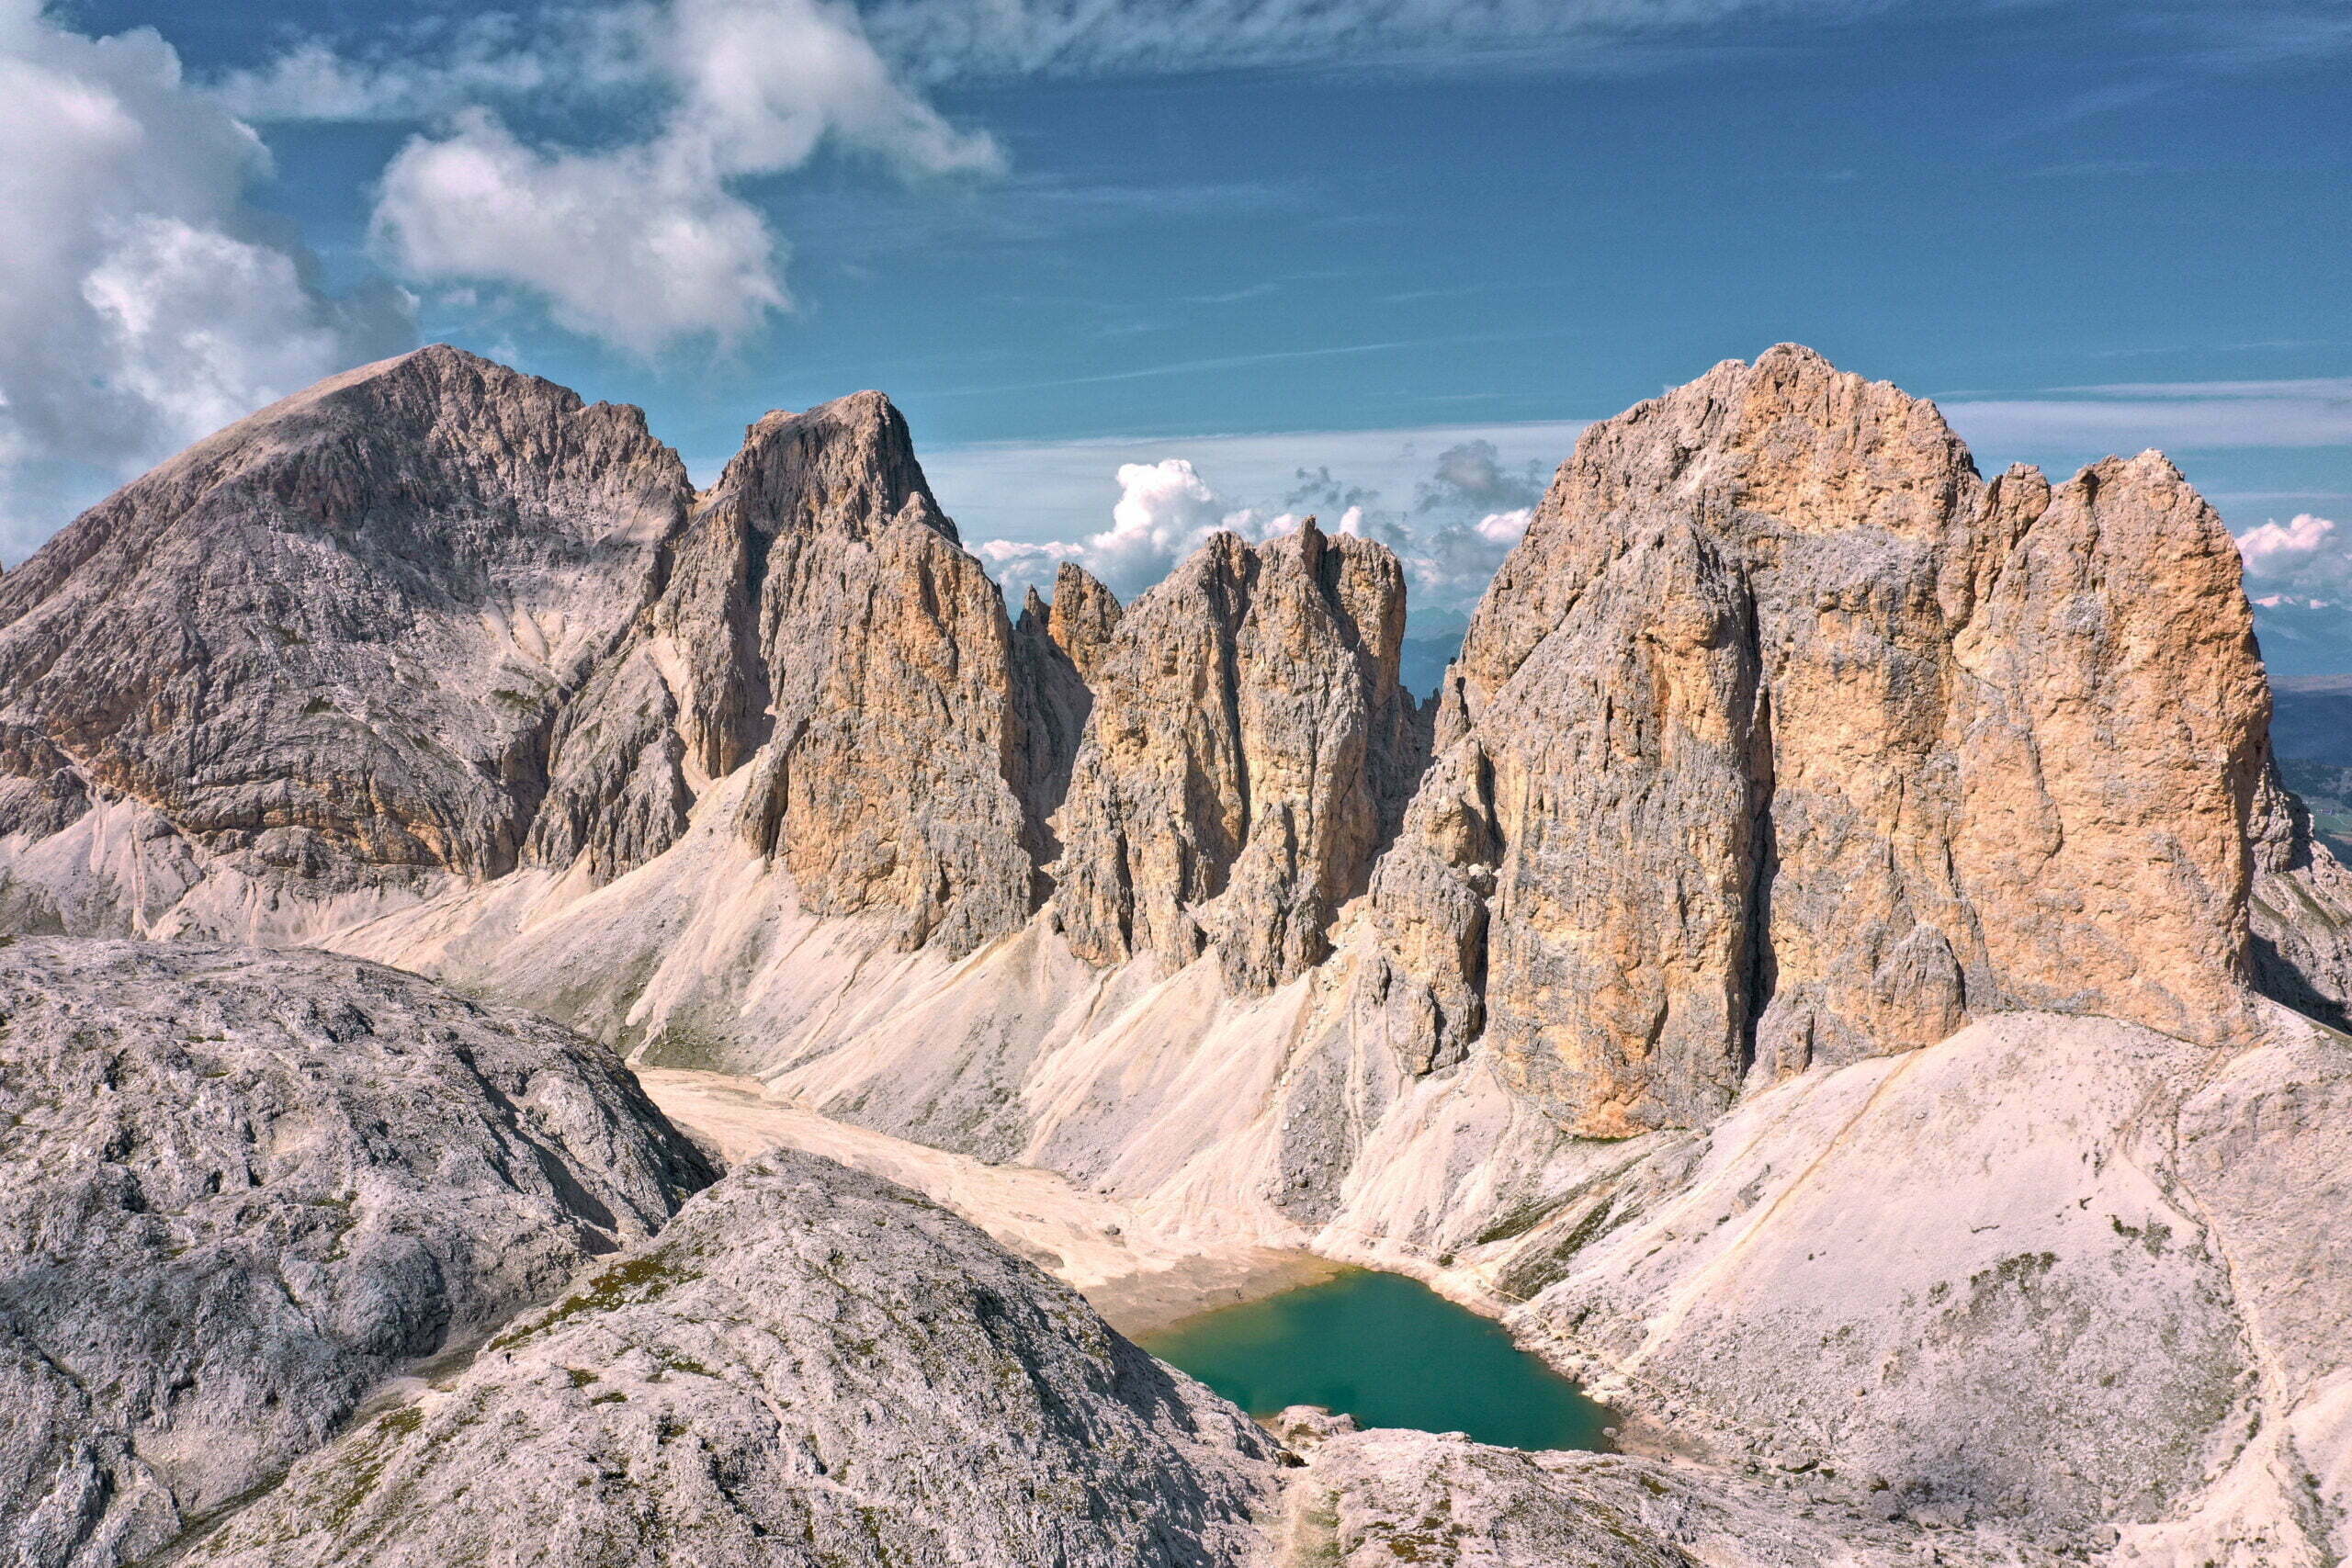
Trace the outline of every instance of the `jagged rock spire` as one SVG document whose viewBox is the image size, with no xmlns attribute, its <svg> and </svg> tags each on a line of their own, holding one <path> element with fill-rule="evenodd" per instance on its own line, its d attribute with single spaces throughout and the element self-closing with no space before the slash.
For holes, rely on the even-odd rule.
<svg viewBox="0 0 2352 1568">
<path fill-rule="evenodd" d="M 771 413 L 758 422 L 678 541 L 671 581 L 629 648 L 610 663 L 556 749 L 557 783 L 537 849 L 551 864 L 588 852 L 616 871 L 660 852 L 683 827 L 686 806 L 713 781 L 752 765 L 738 824 L 747 843 L 787 867 L 800 902 L 812 912 L 883 919 L 910 945 L 933 941 L 958 953 L 1019 924 L 1033 908 L 1035 866 L 1016 786 L 1020 769 L 1010 629 L 999 593 L 933 502 L 900 415 L 879 392 L 861 392 L 801 414 Z"/>
<path fill-rule="evenodd" d="M 1021 754 L 1017 785 L 1024 808 L 1024 834 L 1040 873 L 1040 897 L 1050 884 L 1044 869 L 1059 857 L 1063 847 L 1051 823 L 1068 794 L 1071 772 L 1094 704 L 1089 681 L 1119 622 L 1121 608 L 1110 590 L 1077 565 L 1064 561 L 1057 570 L 1054 600 L 1050 606 L 1032 585 L 1012 635 Z"/>
<path fill-rule="evenodd" d="M 1128 608 L 1093 663 L 1094 713 L 1057 825 L 1064 841 L 1055 915 L 1079 953 L 1100 964 L 1147 953 L 1166 965 L 1186 963 L 1214 944 L 1229 984 L 1247 990 L 1281 983 L 1325 957 L 1337 908 L 1362 889 L 1419 767 L 1426 739 L 1414 705 L 1396 682 L 1405 597 L 1403 572 L 1392 553 L 1369 540 L 1325 536 L 1310 520 L 1295 534 L 1256 547 L 1223 533 Z"/>
</svg>

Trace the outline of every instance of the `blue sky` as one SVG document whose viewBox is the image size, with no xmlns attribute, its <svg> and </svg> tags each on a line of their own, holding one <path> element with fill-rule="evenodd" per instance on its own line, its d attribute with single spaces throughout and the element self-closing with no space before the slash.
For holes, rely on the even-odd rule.
<svg viewBox="0 0 2352 1568">
<path fill-rule="evenodd" d="M 51 95 L 46 117 L 0 107 L 0 201 L 85 236 L 0 257 L 49 289 L 0 314 L 0 543 L 12 561 L 107 485 L 299 376 L 407 342 L 446 338 L 648 412 L 707 476 L 756 413 L 878 385 L 905 408 L 945 505 L 1015 580 L 1072 552 L 1141 582 L 1203 525 L 1348 506 L 1419 558 L 1426 604 L 1464 603 L 1578 423 L 1785 338 L 1942 401 L 1987 468 L 2020 458 L 2067 469 L 2111 451 L 2165 446 L 2242 533 L 2277 520 L 2258 590 L 2327 604 L 2352 584 L 2352 6 L 1801 0 L 597 0 L 490 13 L 439 4 L 327 5 L 0 0 L 0 59 Z M 97 96 L 141 130 L 58 149 L 59 106 Z M 25 164 L 80 171 L 50 189 Z"/>
</svg>

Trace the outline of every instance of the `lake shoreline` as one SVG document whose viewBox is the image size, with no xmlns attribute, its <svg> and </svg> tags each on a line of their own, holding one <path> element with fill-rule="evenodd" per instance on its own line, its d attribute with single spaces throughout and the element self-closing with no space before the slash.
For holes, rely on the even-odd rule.
<svg viewBox="0 0 2352 1568">
<path fill-rule="evenodd" d="M 1298 1249 L 1255 1247 L 1238 1252 L 1201 1252 L 1165 1269 L 1120 1276 L 1080 1290 L 1091 1303 L 1119 1333 L 1138 1341 L 1189 1325 L 1201 1318 L 1304 1287 L 1328 1282 L 1357 1268 Z"/>
<path fill-rule="evenodd" d="M 1130 1338 L 1157 1334 L 1205 1314 L 1332 1279 L 1357 1265 L 1265 1241 L 1245 1217 L 1193 1213 L 1166 1216 L 1081 1187 L 1057 1172 L 1032 1167 L 996 1165 L 838 1121 L 770 1095 L 759 1080 L 710 1072 L 638 1066 L 639 1079 L 662 1111 L 727 1166 L 741 1165 L 770 1147 L 787 1146 L 817 1154 L 910 1187 L 964 1216 L 1012 1250 L 1078 1290 L 1114 1327 Z"/>
<path fill-rule="evenodd" d="M 1617 1416 L 1545 1361 L 1515 1344 L 1502 1325 L 1443 1296 L 1407 1274 L 1351 1268 L 1317 1283 L 1193 1319 L 1144 1341 L 1144 1348 L 1204 1382 L 1263 1423 L 1293 1406 L 1310 1406 L 1350 1416 L 1364 1427 L 1463 1433 L 1472 1440 L 1527 1451 L 1609 1451 Z"/>
</svg>

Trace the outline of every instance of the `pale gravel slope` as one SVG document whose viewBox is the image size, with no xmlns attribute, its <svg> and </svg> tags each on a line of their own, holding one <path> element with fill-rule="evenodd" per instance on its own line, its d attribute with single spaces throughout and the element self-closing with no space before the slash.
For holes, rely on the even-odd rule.
<svg viewBox="0 0 2352 1568">
<path fill-rule="evenodd" d="M 2322 1566 L 2340 1559 L 2352 1505 L 2352 1347 L 2341 1333 L 2352 1292 L 2352 1042 L 2279 1012 L 2265 1043 L 2244 1052 L 2205 1050 L 2111 1021 L 2020 1015 L 1987 1020 L 1929 1049 L 1795 1080 L 1749 1100 L 1702 1137 L 1675 1141 L 1588 1186 L 1521 1235 L 1493 1243 L 1470 1272 L 1498 1299 L 1527 1298 L 1510 1318 L 1517 1329 L 1679 1432 L 1706 1435 L 1716 1455 L 1871 1476 L 1916 1519 L 1985 1526 L 2057 1542 L 2094 1543 L 2118 1526 L 2121 1562 Z"/>
</svg>

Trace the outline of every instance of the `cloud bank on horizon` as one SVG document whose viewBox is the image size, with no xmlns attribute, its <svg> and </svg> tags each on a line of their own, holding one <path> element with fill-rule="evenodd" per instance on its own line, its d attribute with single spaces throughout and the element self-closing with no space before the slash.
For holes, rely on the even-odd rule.
<svg viewBox="0 0 2352 1568">
<path fill-rule="evenodd" d="M 1338 433 L 1118 443 L 1095 441 L 934 455 L 926 461 L 944 502 L 985 536 L 974 547 L 1015 602 L 1031 585 L 1046 593 L 1060 561 L 1076 561 L 1126 598 L 1152 585 L 1219 528 L 1256 540 L 1294 529 L 1310 513 L 1328 529 L 1378 538 L 1406 564 L 1417 626 L 1451 626 L 1476 604 L 1587 421 L 1485 429 Z M 2352 446 L 2352 380 L 2323 379 L 2233 383 L 2126 383 L 2052 389 L 2037 398 L 1948 397 L 1939 406 L 1978 456 L 2025 452 Z M 2352 530 L 2309 513 L 2282 523 L 2273 517 L 2236 531 L 2250 593 L 2266 611 L 2352 607 Z M 1106 529 L 1091 526 L 1110 474 L 1118 491 Z M 994 502 L 978 513 L 960 509 L 967 493 Z M 1157 446 L 1168 455 L 1115 461 L 1113 457 Z"/>
<path fill-rule="evenodd" d="M 1277 501 L 1238 505 L 1218 494 L 1189 457 L 1121 464 L 1114 472 L 1119 492 L 1108 528 L 1065 540 L 986 539 L 972 547 L 1016 604 L 1031 586 L 1049 596 L 1054 574 L 1065 560 L 1080 565 L 1126 600 L 1154 585 L 1219 530 L 1256 542 L 1295 531 L 1309 515 L 1329 532 L 1374 538 L 1396 552 L 1408 573 L 1410 606 L 1421 626 L 1450 624 L 1473 605 L 1503 558 L 1524 533 L 1549 476 L 1540 461 L 1508 462 L 1491 439 L 1470 438 L 1444 447 L 1410 500 L 1390 504 L 1382 491 L 1334 473 L 1329 465 L 1292 469 Z"/>
</svg>

